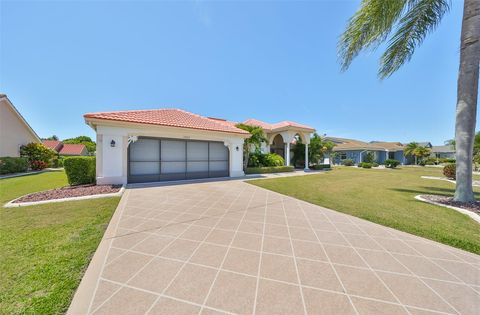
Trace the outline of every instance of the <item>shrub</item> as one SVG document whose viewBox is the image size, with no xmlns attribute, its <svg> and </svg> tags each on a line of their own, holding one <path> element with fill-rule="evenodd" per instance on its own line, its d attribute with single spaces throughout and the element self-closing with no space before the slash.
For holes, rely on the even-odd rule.
<svg viewBox="0 0 480 315">
<path fill-rule="evenodd" d="M 352 166 L 354 165 L 354 161 L 351 159 L 346 159 L 342 161 L 342 165 L 347 166 Z"/>
<path fill-rule="evenodd" d="M 331 167 L 331 165 L 329 164 L 317 164 L 313 166 L 313 169 L 318 170 L 326 169 L 330 169 Z"/>
<path fill-rule="evenodd" d="M 373 162 L 372 165 L 374 167 L 378 167 L 379 165 L 379 163 L 375 162 Z"/>
<path fill-rule="evenodd" d="M 51 162 L 52 159 L 56 156 L 56 152 L 48 148 L 40 143 L 33 143 L 33 142 L 26 145 L 21 146 L 20 153 L 21 157 L 25 157 L 28 161 L 29 164 L 32 169 L 40 169 L 35 167 L 43 166 L 44 163 L 48 166 Z M 41 163 L 36 162 L 38 161 L 45 162 Z"/>
<path fill-rule="evenodd" d="M 372 163 L 364 162 L 359 164 L 362 164 L 358 166 L 360 166 L 360 167 L 368 169 L 366 168 L 372 168 Z"/>
<path fill-rule="evenodd" d="M 94 184 L 96 175 L 95 157 L 69 157 L 64 160 L 64 166 L 68 181 L 70 185 Z"/>
<path fill-rule="evenodd" d="M 48 163 L 43 161 L 37 160 L 30 162 L 30 166 L 32 170 L 42 170 L 48 167 L 49 165 Z"/>
<path fill-rule="evenodd" d="M 292 166 L 274 166 L 272 167 L 248 167 L 245 172 L 247 174 L 258 174 L 269 173 L 286 172 L 290 172 L 294 171 L 294 167 Z"/>
<path fill-rule="evenodd" d="M 256 152 L 251 154 L 250 153 L 248 164 L 249 167 L 263 167 L 278 166 L 282 166 L 286 163 L 285 162 L 283 158 L 277 154 L 273 153 L 264 154 L 260 152 Z"/>
<path fill-rule="evenodd" d="M 274 153 L 269 153 L 264 155 L 264 160 L 262 164 L 265 166 L 284 166 L 285 162 L 283 158 L 279 155 Z"/>
<path fill-rule="evenodd" d="M 444 166 L 443 171 L 443 173 L 447 178 L 452 179 L 456 179 L 456 164 L 455 164 L 451 163 L 453 164 L 448 164 Z"/>
<path fill-rule="evenodd" d="M 370 152 L 367 152 L 364 158 L 364 162 L 369 163 L 373 163 L 375 159 L 375 154 L 373 152 L 369 151 Z"/>
<path fill-rule="evenodd" d="M 0 174 L 6 174 L 24 172 L 28 170 L 28 162 L 26 158 L 20 157 L 0 157 Z"/>
<path fill-rule="evenodd" d="M 428 160 L 426 162 L 425 160 L 425 165 L 435 165 L 435 162 Z"/>
<path fill-rule="evenodd" d="M 396 168 L 400 163 L 400 161 L 393 159 L 389 159 L 385 160 L 385 166 L 388 168 Z"/>
</svg>

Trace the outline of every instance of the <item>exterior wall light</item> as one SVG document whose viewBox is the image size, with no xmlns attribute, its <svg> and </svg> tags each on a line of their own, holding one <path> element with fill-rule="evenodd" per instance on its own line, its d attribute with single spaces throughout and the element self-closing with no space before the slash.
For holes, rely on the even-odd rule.
<svg viewBox="0 0 480 315">
<path fill-rule="evenodd" d="M 115 147 L 115 143 L 116 144 L 114 140 L 113 139 L 110 143 L 111 148 L 112 147 Z"/>
<path fill-rule="evenodd" d="M 236 151 L 239 151 L 239 146 L 236 146 Z"/>
</svg>

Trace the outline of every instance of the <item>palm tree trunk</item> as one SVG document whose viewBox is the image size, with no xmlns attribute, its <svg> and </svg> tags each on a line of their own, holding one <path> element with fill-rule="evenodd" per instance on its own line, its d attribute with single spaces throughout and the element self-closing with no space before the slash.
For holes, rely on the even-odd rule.
<svg viewBox="0 0 480 315">
<path fill-rule="evenodd" d="M 475 133 L 477 106 L 479 72 L 480 54 L 480 1 L 476 0 L 465 0 L 463 16 L 461 36 L 460 63 L 457 88 L 457 96 L 456 119 L 455 131 L 456 151 L 456 189 L 454 199 L 457 201 L 467 202 L 475 200 L 472 187 L 472 173 L 473 145 Z"/>
</svg>

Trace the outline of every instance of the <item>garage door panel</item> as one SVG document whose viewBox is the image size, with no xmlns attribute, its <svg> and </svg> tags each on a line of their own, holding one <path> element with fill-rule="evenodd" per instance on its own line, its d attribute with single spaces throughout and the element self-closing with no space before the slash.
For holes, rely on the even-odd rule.
<svg viewBox="0 0 480 315">
<path fill-rule="evenodd" d="M 161 160 L 162 162 L 175 161 L 185 161 L 186 153 L 186 145 L 185 141 L 169 140 L 161 140 Z"/>
<path fill-rule="evenodd" d="M 130 155 L 130 161 L 159 161 L 160 157 L 160 141 L 153 139 L 139 139 L 139 140 L 131 144 L 132 149 Z"/>
<path fill-rule="evenodd" d="M 228 160 L 228 150 L 223 143 L 219 143 L 211 142 L 209 146 L 209 156 L 210 160 Z"/>
<path fill-rule="evenodd" d="M 186 166 L 185 162 L 181 161 L 182 162 L 168 162 L 162 161 L 161 164 L 161 173 L 163 174 L 176 173 L 185 173 L 186 171 Z"/>
<path fill-rule="evenodd" d="M 130 165 L 130 170 L 131 174 L 136 175 L 154 175 L 154 174 L 158 175 L 160 172 L 160 163 L 158 162 L 131 162 Z"/>
<path fill-rule="evenodd" d="M 187 161 L 208 161 L 209 157 L 209 143 L 207 142 L 187 142 Z"/>
<path fill-rule="evenodd" d="M 129 167 L 128 174 L 128 181 L 132 183 L 143 182 L 162 181 L 192 179 L 214 177 L 223 177 L 229 175 L 229 156 L 228 149 L 220 142 L 196 141 L 171 139 L 151 138 L 140 138 L 135 142 L 129 145 L 128 163 Z"/>
</svg>

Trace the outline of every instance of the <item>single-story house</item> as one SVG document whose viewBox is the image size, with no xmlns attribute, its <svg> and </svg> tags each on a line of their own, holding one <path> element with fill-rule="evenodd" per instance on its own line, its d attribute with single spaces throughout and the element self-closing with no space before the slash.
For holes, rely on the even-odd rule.
<svg viewBox="0 0 480 315">
<path fill-rule="evenodd" d="M 88 155 L 88 151 L 85 145 L 81 144 L 66 144 L 61 141 L 55 140 L 43 140 L 42 143 L 47 147 L 57 152 L 59 155 L 64 156 L 84 156 Z"/>
<path fill-rule="evenodd" d="M 431 148 L 432 152 L 431 156 L 435 158 L 455 159 L 456 158 L 455 151 L 455 147 L 452 145 L 444 145 L 442 146 L 432 146 Z"/>
<path fill-rule="evenodd" d="M 367 153 L 372 152 L 374 155 L 375 159 L 378 163 L 382 163 L 387 159 L 394 159 L 398 160 L 403 164 L 407 163 L 403 152 L 404 146 L 399 142 L 383 142 L 377 141 L 369 142 L 365 142 L 358 140 L 333 137 L 326 137 L 325 140 L 333 142 L 336 146 L 332 150 L 337 153 L 334 161 L 331 161 L 335 164 L 341 164 L 343 160 L 350 159 L 356 164 L 363 162 Z"/>
<path fill-rule="evenodd" d="M 20 157 L 20 147 L 32 142 L 36 143 L 40 143 L 41 141 L 39 137 L 15 107 L 5 94 L 0 94 L 0 157 Z"/>
<path fill-rule="evenodd" d="M 401 164 L 405 165 L 414 164 L 414 157 L 410 156 L 405 156 L 404 151 L 406 145 L 399 142 L 390 142 L 376 141 L 366 142 L 358 140 L 334 137 L 326 137 L 325 139 L 334 143 L 335 145 L 333 151 L 337 153 L 333 164 L 341 164 L 344 159 L 351 159 L 356 164 L 363 162 L 367 153 L 372 152 L 377 163 L 384 163 L 386 159 L 394 159 L 400 161 Z M 453 159 L 455 152 L 453 148 L 446 148 L 448 146 L 434 146 L 429 142 L 417 142 L 419 146 L 423 146 L 432 150 L 432 156 L 443 155 L 437 157 L 451 156 L 452 150 L 453 149 Z"/>
<path fill-rule="evenodd" d="M 243 176 L 243 142 L 251 135 L 246 131 L 235 127 L 236 122 L 215 118 L 205 117 L 179 109 L 156 109 L 152 110 L 142 110 L 88 113 L 84 115 L 86 123 L 96 131 L 97 153 L 97 184 L 120 184 L 217 177 L 236 177 Z M 287 164 L 291 140 L 298 134 L 308 143 L 313 128 L 289 122 L 270 125 L 263 122 L 250 120 L 245 122 L 254 125 L 263 123 L 269 138 L 268 150 L 284 148 Z M 278 134 L 282 138 L 276 138 Z"/>
</svg>

